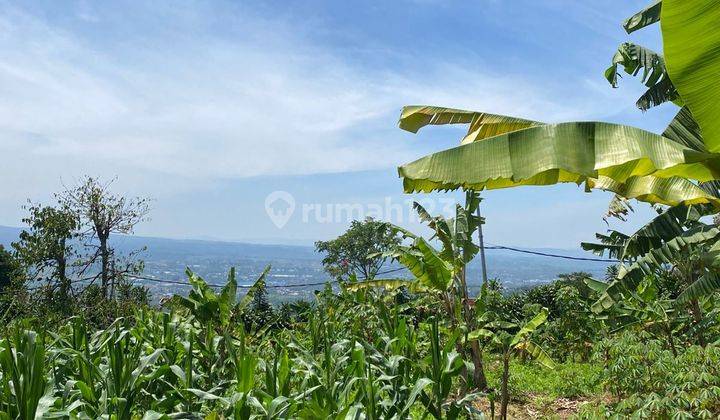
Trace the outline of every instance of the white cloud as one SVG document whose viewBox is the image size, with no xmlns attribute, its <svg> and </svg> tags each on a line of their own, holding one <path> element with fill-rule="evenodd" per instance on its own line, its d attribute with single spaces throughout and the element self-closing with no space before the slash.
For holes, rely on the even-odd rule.
<svg viewBox="0 0 720 420">
<path fill-rule="evenodd" d="M 213 13 L 196 6 L 165 11 L 157 19 L 158 28 L 137 35 L 133 25 L 104 43 L 94 38 L 103 36 L 105 25 L 117 29 L 103 14 L 85 4 L 77 10 L 77 29 L 18 9 L 4 8 L 0 23 L 0 155 L 11 157 L 0 169 L 1 200 L 15 206 L 22 199 L 58 189 L 58 177 L 68 180 L 83 174 L 118 175 L 122 185 L 135 192 L 156 197 L 178 189 L 197 188 L 213 180 L 264 175 L 303 174 L 389 168 L 418 155 L 393 126 L 402 104 L 425 103 L 486 110 L 552 121 L 574 119 L 603 106 L 574 96 L 557 97 L 558 84 L 538 85 L 518 74 L 502 75 L 460 63 L 428 61 L 410 69 L 360 66 L 338 51 L 317 45 L 297 26 L 284 20 L 270 21 L 242 12 L 232 18 L 237 30 L 213 32 Z M 0 208 L 0 220 L 6 220 L 16 213 Z M 157 13 L 154 8 L 141 13 Z"/>
</svg>

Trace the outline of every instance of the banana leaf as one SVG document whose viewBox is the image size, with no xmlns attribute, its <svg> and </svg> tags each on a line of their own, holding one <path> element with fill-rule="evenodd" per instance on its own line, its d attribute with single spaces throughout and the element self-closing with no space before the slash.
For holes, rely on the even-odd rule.
<svg viewBox="0 0 720 420">
<path fill-rule="evenodd" d="M 612 306 L 624 294 L 636 289 L 645 275 L 652 273 L 655 268 L 668 264 L 672 264 L 678 256 L 681 250 L 691 246 L 717 240 L 720 235 L 720 230 L 713 226 L 704 225 L 688 230 L 657 248 L 652 249 L 630 265 L 621 267 L 617 280 L 611 282 L 603 294 L 591 307 L 594 312 L 598 313 Z"/>
<path fill-rule="evenodd" d="M 469 124 L 469 128 L 465 137 L 461 140 L 461 144 L 465 144 L 506 133 L 544 124 L 540 122 L 514 117 L 456 109 L 431 106 L 405 106 L 402 111 L 399 123 L 400 128 L 416 134 L 422 127 L 429 125 L 462 124 Z"/>
<path fill-rule="evenodd" d="M 522 185 L 548 185 L 566 181 L 581 184 L 591 178 L 600 180 L 604 176 L 622 184 L 631 178 L 651 175 L 662 178 L 677 176 L 702 181 L 712 180 L 720 176 L 718 156 L 692 150 L 658 135 L 632 127 L 600 122 L 575 122 L 537 126 L 492 137 L 429 155 L 399 168 L 406 192 L 428 192 L 436 190 L 472 189 L 476 190 L 504 188 Z"/>
<path fill-rule="evenodd" d="M 637 76 L 642 72 L 640 76 L 641 80 L 649 89 L 637 100 L 636 104 L 639 109 L 645 110 L 671 100 L 678 105 L 682 107 L 682 101 L 668 76 L 662 55 L 642 46 L 631 43 L 622 43 L 613 57 L 611 66 L 605 71 L 605 77 L 613 87 L 618 87 L 618 66 L 623 66 L 625 72 L 633 76 Z"/>
<path fill-rule="evenodd" d="M 720 21 L 720 0 L 664 0 L 661 9 L 661 25 L 666 66 L 669 76 L 684 102 L 700 126 L 707 149 L 712 152 L 720 152 L 720 86 L 718 79 L 720 72 L 720 31 L 717 26 Z"/>
<path fill-rule="evenodd" d="M 719 290 L 720 290 L 720 275 L 715 272 L 707 272 L 693 283 L 678 296 L 675 302 L 678 305 L 684 304 L 690 302 L 691 300 L 698 299 L 711 294 Z"/>
<path fill-rule="evenodd" d="M 410 292 L 421 292 L 426 290 L 417 280 L 395 279 L 375 279 L 365 281 L 350 283 L 344 283 L 343 286 L 347 291 L 355 291 L 370 288 L 383 288 L 387 290 L 394 290 L 405 286 Z"/>
<path fill-rule="evenodd" d="M 700 128 L 697 122 L 693 117 L 689 109 L 685 106 L 679 111 L 662 134 L 662 136 L 667 138 L 694 150 L 702 152 L 708 152 L 702 137 Z"/>
<path fill-rule="evenodd" d="M 530 341 L 524 341 L 526 342 L 519 343 L 516 347 L 516 349 L 523 351 L 529 355 L 530 357 L 546 367 L 550 369 L 554 369 L 557 365 L 555 363 L 549 355 L 541 346 L 534 342 Z"/>
<path fill-rule="evenodd" d="M 533 332 L 541 325 L 547 320 L 549 314 L 548 309 L 543 307 L 539 313 L 535 317 L 529 321 L 516 333 L 511 342 L 511 346 L 514 346 L 522 341 Z"/>
<path fill-rule="evenodd" d="M 634 199 L 645 202 L 670 206 L 685 205 L 711 204 L 716 208 L 720 208 L 720 199 L 715 195 L 711 194 L 700 186 L 686 179 L 677 177 L 663 178 L 652 176 L 631 177 L 623 183 L 617 182 L 607 177 L 601 177 L 597 179 L 588 179 L 586 183 L 587 187 L 593 189 L 599 189 L 612 192 L 629 199 Z"/>
<path fill-rule="evenodd" d="M 661 0 L 654 0 L 651 4 L 639 12 L 624 21 L 623 26 L 628 34 L 659 21 L 661 16 L 662 2 Z"/>
</svg>

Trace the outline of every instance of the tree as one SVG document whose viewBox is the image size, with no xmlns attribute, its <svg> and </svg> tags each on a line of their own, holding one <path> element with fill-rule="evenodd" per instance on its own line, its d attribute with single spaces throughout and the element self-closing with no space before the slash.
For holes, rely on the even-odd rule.
<svg viewBox="0 0 720 420">
<path fill-rule="evenodd" d="M 364 221 L 353 220 L 349 229 L 336 239 L 328 241 L 319 241 L 315 243 L 316 251 L 325 254 L 322 262 L 327 272 L 334 277 L 341 279 L 346 279 L 353 274 L 360 279 L 365 280 L 374 278 L 386 262 L 388 257 L 384 254 L 400 242 L 388 223 L 369 218 Z"/>
<path fill-rule="evenodd" d="M 142 270 L 142 262 L 134 259 L 141 250 L 132 251 L 124 261 L 116 254 L 115 250 L 109 243 L 111 235 L 120 234 L 131 234 L 137 224 L 145 220 L 149 211 L 149 198 L 128 198 L 112 193 L 109 189 L 113 181 L 102 183 L 99 179 L 87 176 L 82 179 L 75 187 L 67 189 L 58 196 L 61 203 L 79 215 L 82 225 L 82 238 L 85 247 L 92 250 L 90 256 L 82 263 L 83 267 L 82 272 L 87 272 L 99 262 L 100 268 L 99 276 L 101 280 L 102 293 L 105 299 L 114 295 L 116 283 L 122 275 L 136 273 Z"/>
<path fill-rule="evenodd" d="M 264 281 L 255 284 L 254 292 L 251 296 L 251 300 L 248 306 L 242 316 L 244 325 L 247 332 L 258 331 L 274 319 L 274 310 L 268 299 L 267 289 Z"/>
<path fill-rule="evenodd" d="M 19 265 L 14 256 L 1 245 L 0 246 L 0 293 L 4 291 L 8 287 L 20 276 L 20 270 Z"/>
<path fill-rule="evenodd" d="M 55 286 L 59 287 L 58 296 L 63 303 L 68 300 L 71 287 L 69 272 L 76 251 L 72 240 L 76 238 L 79 222 L 77 214 L 68 207 L 63 205 L 55 207 L 30 204 L 27 208 L 30 214 L 22 221 L 29 226 L 29 230 L 23 230 L 19 235 L 20 240 L 12 245 L 16 252 L 19 262 L 30 271 L 31 279 L 39 280 L 45 278 Z"/>
</svg>

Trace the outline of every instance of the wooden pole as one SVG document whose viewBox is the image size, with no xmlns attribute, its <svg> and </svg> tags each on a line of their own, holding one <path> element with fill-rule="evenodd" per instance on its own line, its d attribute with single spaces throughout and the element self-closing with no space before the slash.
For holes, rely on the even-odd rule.
<svg viewBox="0 0 720 420">
<path fill-rule="evenodd" d="M 480 252 L 482 268 L 482 273 L 483 285 L 487 285 L 488 280 L 487 275 L 486 259 L 485 254 L 484 241 L 482 227 L 482 219 L 480 211 L 480 204 L 476 210 L 479 224 L 478 228 Z"/>
</svg>

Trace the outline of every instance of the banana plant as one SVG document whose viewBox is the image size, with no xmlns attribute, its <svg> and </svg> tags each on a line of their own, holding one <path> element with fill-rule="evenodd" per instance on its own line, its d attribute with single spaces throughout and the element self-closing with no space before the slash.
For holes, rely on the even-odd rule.
<svg viewBox="0 0 720 420">
<path fill-rule="evenodd" d="M 416 277 L 413 281 L 390 279 L 377 279 L 368 282 L 352 283 L 345 286 L 351 290 L 370 287 L 394 288 L 404 286 L 414 291 L 428 293 L 438 296 L 443 305 L 451 324 L 455 328 L 475 329 L 475 318 L 469 295 L 466 274 L 467 264 L 478 254 L 479 248 L 473 241 L 473 236 L 484 220 L 476 213 L 481 201 L 478 193 L 468 190 L 464 206 L 457 204 L 455 210 L 455 217 L 432 216 L 423 206 L 416 202 L 413 206 L 422 221 L 434 232 L 428 240 L 394 224 L 392 228 L 405 239 L 412 242 L 408 245 L 399 244 L 385 254 L 406 267 Z M 469 352 L 472 356 L 473 368 L 473 384 L 479 388 L 486 388 L 487 384 L 485 376 L 481 350 L 476 343 L 472 343 Z M 436 240 L 442 246 L 437 250 L 430 242 Z M 458 352 L 465 352 L 459 344 Z"/>
<path fill-rule="evenodd" d="M 662 136 L 699 153 L 717 153 L 720 149 L 720 125 L 718 119 L 720 108 L 717 104 L 717 76 L 720 72 L 720 37 L 714 32 L 707 32 L 707 24 L 718 18 L 718 1 L 656 1 L 627 20 L 623 26 L 629 33 L 659 22 L 663 37 L 663 55 L 637 45 L 626 43 L 620 46 L 606 75 L 612 86 L 617 87 L 618 67 L 622 67 L 626 73 L 640 77 L 648 89 L 638 101 L 638 108 L 645 109 L 670 100 L 681 108 Z M 696 206 L 671 208 L 634 234 L 622 239 L 626 242 L 616 256 L 622 259 L 629 259 L 630 264 L 621 268 L 618 278 L 610 284 L 593 308 L 597 312 L 608 309 L 624 298 L 629 298 L 645 275 L 668 266 L 684 278 L 684 289 L 673 305 L 689 305 L 697 326 L 702 320 L 702 312 L 699 300 L 720 289 L 716 245 L 718 241 L 716 229 L 700 222 L 699 217 L 717 212 L 717 207 Z M 714 179 L 697 186 L 717 198 L 719 183 Z M 598 244 L 585 244 L 585 248 L 596 252 L 613 251 Z M 597 237 L 617 251 L 619 244 Z"/>
<path fill-rule="evenodd" d="M 601 188 L 644 201 L 671 205 L 718 201 L 703 195 L 689 182 L 680 181 L 675 177 L 701 181 L 711 181 L 718 178 L 718 153 L 720 149 L 720 106 L 716 99 L 719 93 L 717 76 L 720 72 L 720 34 L 709 29 L 720 15 L 720 1 L 657 0 L 622 24 L 629 33 L 660 21 L 665 56 L 636 44 L 624 43 L 618 49 L 605 75 L 612 86 L 617 87 L 620 66 L 628 74 L 639 75 L 648 89 L 636 102 L 642 110 L 669 100 L 682 107 L 668 129 L 660 136 L 630 127 L 595 123 L 567 123 L 548 125 L 526 119 L 440 107 L 418 106 L 405 107 L 400 118 L 400 128 L 413 132 L 429 124 L 469 124 L 469 128 L 459 147 L 431 155 L 399 168 L 406 192 L 470 188 L 478 190 L 526 185 L 547 185 L 562 182 L 585 183 L 586 188 Z M 701 139 L 692 132 L 694 127 L 703 134 Z M 646 148 L 651 145 L 661 148 L 651 151 Z M 592 137 L 592 145 L 586 143 Z"/>
<path fill-rule="evenodd" d="M 548 185 L 567 182 L 586 185 L 586 189 L 601 189 L 615 192 L 627 197 L 649 202 L 673 205 L 680 204 L 713 203 L 720 208 L 720 201 L 687 180 L 710 181 L 720 176 L 720 155 L 692 149 L 669 138 L 631 127 L 595 122 L 548 124 L 506 116 L 447 108 L 424 106 L 409 106 L 404 108 L 400 118 L 400 127 L 416 133 L 424 125 L 445 124 L 469 124 L 468 134 L 462 139 L 461 146 L 432 154 L 398 168 L 406 192 L 429 192 L 439 190 L 471 189 L 476 190 L 504 188 L 528 185 Z"/>
<path fill-rule="evenodd" d="M 509 401 L 509 394 L 508 389 L 510 360 L 514 354 L 524 354 L 535 360 L 541 364 L 551 369 L 555 368 L 555 364 L 545 350 L 535 342 L 530 339 L 530 335 L 541 325 L 547 320 L 548 314 L 547 308 L 542 308 L 538 314 L 519 329 L 515 334 L 511 334 L 502 327 L 513 327 L 510 325 L 505 325 L 493 330 L 486 328 L 482 328 L 469 333 L 468 340 L 476 340 L 485 339 L 489 341 L 491 345 L 499 349 L 501 353 L 501 357 L 503 365 L 503 371 L 501 381 L 501 411 L 500 415 L 501 419 L 507 419 L 507 409 Z"/>
<path fill-rule="evenodd" d="M 227 283 L 217 295 L 205 281 L 190 270 L 185 270 L 192 288 L 188 297 L 176 296 L 180 304 L 187 308 L 195 319 L 204 325 L 211 324 L 226 328 L 230 323 L 232 317 L 238 314 L 251 302 L 255 292 L 264 284 L 265 278 L 271 267 L 267 266 L 242 299 L 237 302 L 237 281 L 234 267 L 229 270 Z"/>
</svg>

